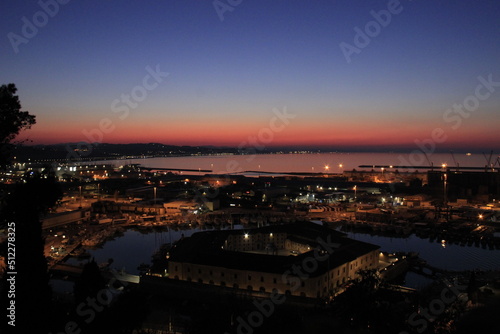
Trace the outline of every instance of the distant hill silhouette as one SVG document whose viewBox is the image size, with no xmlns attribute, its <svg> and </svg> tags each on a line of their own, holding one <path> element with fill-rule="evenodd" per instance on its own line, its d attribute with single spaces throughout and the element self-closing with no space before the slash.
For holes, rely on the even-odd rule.
<svg viewBox="0 0 500 334">
<path fill-rule="evenodd" d="M 116 159 L 129 156 L 139 157 L 143 156 L 148 157 L 177 156 L 199 154 L 206 155 L 206 154 L 239 153 L 237 148 L 207 146 L 182 146 L 166 145 L 158 143 L 142 143 L 120 144 L 97 143 L 91 144 L 82 142 L 80 143 L 68 143 L 48 145 L 22 145 L 16 146 L 12 153 L 16 158 L 17 161 L 41 161 L 45 160 L 74 161 L 80 158 L 84 160 L 109 159 Z"/>
</svg>

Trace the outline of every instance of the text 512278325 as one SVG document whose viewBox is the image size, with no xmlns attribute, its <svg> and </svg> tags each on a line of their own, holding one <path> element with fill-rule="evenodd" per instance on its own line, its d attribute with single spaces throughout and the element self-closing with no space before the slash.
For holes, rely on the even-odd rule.
<svg viewBox="0 0 500 334">
<path fill-rule="evenodd" d="M 16 268 L 16 249 L 15 245 L 16 239 L 15 231 L 15 222 L 8 222 L 7 244 L 7 273 L 7 296 L 9 303 L 7 308 L 7 312 L 8 324 L 11 326 L 15 326 L 16 314 L 15 293 L 16 291 L 16 277 L 17 273 Z"/>
</svg>

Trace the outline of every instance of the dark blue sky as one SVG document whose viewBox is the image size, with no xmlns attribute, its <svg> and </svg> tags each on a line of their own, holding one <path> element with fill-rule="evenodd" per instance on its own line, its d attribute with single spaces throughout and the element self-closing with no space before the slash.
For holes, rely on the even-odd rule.
<svg viewBox="0 0 500 334">
<path fill-rule="evenodd" d="M 177 144 L 239 144 L 268 126 L 275 108 L 286 109 L 295 116 L 283 130 L 276 131 L 268 145 L 376 146 L 380 145 L 415 146 L 414 141 L 428 139 L 435 128 L 443 128 L 448 139 L 439 145 L 449 147 L 469 146 L 488 149 L 500 146 L 499 126 L 500 85 L 465 118 L 456 113 L 444 114 L 456 103 L 461 104 L 469 96 L 474 95 L 480 76 L 500 82 L 500 1 L 401 1 L 386 27 L 380 27 L 368 44 L 347 60 L 339 45 L 345 43 L 355 46 L 356 26 L 362 30 L 374 18 L 371 12 L 385 10 L 392 1 L 244 1 L 224 13 L 222 22 L 212 1 L 72 1 L 59 6 L 58 12 L 39 27 L 36 34 L 15 47 L 11 41 L 15 34 L 23 38 L 23 16 L 31 23 L 42 9 L 37 1 L 2 2 L 0 26 L 0 58 L 2 83 L 14 82 L 18 87 L 23 107 L 36 115 L 39 123 L 25 134 L 38 143 L 86 140 L 85 134 L 99 128 L 101 119 L 109 119 L 114 127 L 101 136 L 104 142 L 159 142 Z M 116 98 L 123 107 L 122 94 L 130 94 L 148 74 L 146 67 L 154 68 L 170 73 L 122 118 L 112 106 Z"/>
</svg>

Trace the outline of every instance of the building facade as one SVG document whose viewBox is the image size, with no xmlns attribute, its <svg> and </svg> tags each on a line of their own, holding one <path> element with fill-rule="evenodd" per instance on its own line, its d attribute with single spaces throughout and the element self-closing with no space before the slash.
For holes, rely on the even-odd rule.
<svg viewBox="0 0 500 334">
<path fill-rule="evenodd" d="M 378 246 L 350 239 L 342 233 L 312 223 L 305 222 L 287 225 L 271 226 L 258 229 L 230 231 L 200 232 L 179 242 L 171 251 L 168 266 L 168 274 L 170 279 L 184 280 L 198 284 L 206 284 L 247 291 L 247 292 L 274 293 L 312 298 L 325 298 L 338 292 L 350 281 L 360 278 L 359 271 L 377 269 L 380 251 Z"/>
</svg>

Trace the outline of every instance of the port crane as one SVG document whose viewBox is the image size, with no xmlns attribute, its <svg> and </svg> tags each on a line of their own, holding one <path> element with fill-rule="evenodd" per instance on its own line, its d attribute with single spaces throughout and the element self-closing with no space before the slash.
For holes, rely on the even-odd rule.
<svg viewBox="0 0 500 334">
<path fill-rule="evenodd" d="M 486 170 L 490 168 L 493 170 L 494 165 L 491 164 L 491 160 L 493 155 L 493 149 L 490 153 L 489 157 L 488 158 L 484 152 L 483 151 L 483 155 L 487 163 Z M 498 159 L 497 160 L 498 162 Z"/>
<path fill-rule="evenodd" d="M 455 158 L 454 153 L 453 151 L 450 151 L 451 155 L 456 167 L 457 167 L 457 171 L 459 171 L 460 165 L 459 167 L 459 162 L 458 164 Z"/>
</svg>

